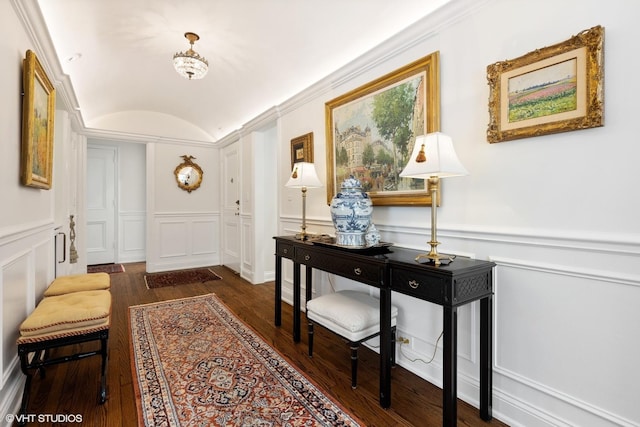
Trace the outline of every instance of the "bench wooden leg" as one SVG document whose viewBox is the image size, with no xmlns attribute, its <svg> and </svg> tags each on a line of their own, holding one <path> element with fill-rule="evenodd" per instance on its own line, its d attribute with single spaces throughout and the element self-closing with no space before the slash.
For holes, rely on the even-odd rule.
<svg viewBox="0 0 640 427">
<path fill-rule="evenodd" d="M 20 410 L 20 415 L 26 415 L 29 401 L 31 383 L 35 372 L 39 372 L 42 377 L 44 377 L 44 368 L 51 365 L 79 360 L 89 356 L 101 355 L 102 359 L 99 398 L 101 404 L 105 402 L 107 397 L 106 388 L 106 377 L 108 357 L 108 339 L 109 331 L 108 330 L 97 331 L 83 335 L 65 337 L 37 342 L 18 344 L 18 353 L 22 372 L 25 374 L 26 378 Z M 100 340 L 100 350 L 83 351 L 69 355 L 66 355 L 54 358 L 49 358 L 49 350 L 55 348 L 79 344 L 96 340 Z M 33 357 L 29 361 L 29 355 L 33 353 Z M 25 416 L 20 419 L 26 419 Z"/>
<path fill-rule="evenodd" d="M 102 359 L 101 374 L 101 384 L 99 396 L 99 400 L 100 404 L 105 403 L 106 399 L 106 376 L 108 356 L 107 348 L 108 340 L 108 333 L 104 333 L 100 338 L 101 342 L 101 355 Z"/>
</svg>

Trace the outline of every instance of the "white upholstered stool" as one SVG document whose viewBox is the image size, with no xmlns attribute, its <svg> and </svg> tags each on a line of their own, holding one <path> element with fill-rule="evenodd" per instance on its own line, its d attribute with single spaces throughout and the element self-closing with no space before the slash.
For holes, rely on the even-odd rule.
<svg viewBox="0 0 640 427">
<path fill-rule="evenodd" d="M 313 332 L 314 322 L 349 341 L 352 363 L 352 389 L 357 387 L 357 378 L 358 350 L 359 344 L 380 334 L 380 319 L 379 300 L 366 293 L 350 290 L 344 290 L 322 296 L 309 300 L 306 305 L 308 324 L 309 357 L 313 352 Z M 391 310 L 392 342 L 392 362 L 395 366 L 395 335 L 398 309 L 393 305 Z"/>
</svg>

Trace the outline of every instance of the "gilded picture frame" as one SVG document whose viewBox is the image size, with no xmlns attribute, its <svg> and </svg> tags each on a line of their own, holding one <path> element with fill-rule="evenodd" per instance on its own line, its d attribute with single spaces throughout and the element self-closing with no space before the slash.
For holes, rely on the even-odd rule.
<svg viewBox="0 0 640 427">
<path fill-rule="evenodd" d="M 439 52 L 436 51 L 422 58 L 325 103 L 326 130 L 327 184 L 327 202 L 330 203 L 344 179 L 352 175 L 360 181 L 375 205 L 431 205 L 431 195 L 427 192 L 424 180 L 398 177 L 408 160 L 416 136 L 440 130 Z"/>
<path fill-rule="evenodd" d="M 489 104 L 490 117 L 487 132 L 487 142 L 493 143 L 562 132 L 604 126 L 604 28 L 599 25 L 583 31 L 567 40 L 551 46 L 535 50 L 515 59 L 497 62 L 487 67 L 487 79 L 490 87 Z"/>
<path fill-rule="evenodd" d="M 295 163 L 302 162 L 306 162 L 313 163 L 313 132 L 308 133 L 292 139 L 291 142 L 291 167 L 292 171 Z"/>
<path fill-rule="evenodd" d="M 52 188 L 53 164 L 53 152 L 55 101 L 55 90 L 33 50 L 27 50 L 23 65 L 23 99 L 21 155 L 21 181 L 22 185 L 43 189 L 48 189 Z"/>
</svg>

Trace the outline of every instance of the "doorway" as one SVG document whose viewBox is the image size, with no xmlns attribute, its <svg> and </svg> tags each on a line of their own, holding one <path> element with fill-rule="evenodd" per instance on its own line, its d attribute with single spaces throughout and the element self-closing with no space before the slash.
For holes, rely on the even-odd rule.
<svg viewBox="0 0 640 427">
<path fill-rule="evenodd" d="M 224 148 L 222 153 L 223 197 L 222 203 L 223 207 L 222 254 L 222 264 L 239 274 L 240 271 L 241 247 L 240 218 L 241 209 L 240 202 L 240 184 L 239 179 L 240 175 L 239 166 L 239 143 L 237 142 Z"/>
<path fill-rule="evenodd" d="M 87 151 L 87 185 L 86 190 L 87 222 L 87 265 L 115 263 L 115 225 L 116 211 L 115 202 L 116 198 L 115 163 L 117 148 L 105 146 L 88 146 Z"/>
</svg>

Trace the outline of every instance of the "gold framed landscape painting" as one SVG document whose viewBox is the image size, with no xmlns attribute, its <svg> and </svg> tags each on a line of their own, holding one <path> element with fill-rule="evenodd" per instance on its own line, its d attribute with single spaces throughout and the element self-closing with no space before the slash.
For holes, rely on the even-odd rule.
<svg viewBox="0 0 640 427">
<path fill-rule="evenodd" d="M 325 103 L 327 149 L 327 203 L 331 202 L 343 181 L 350 176 L 357 178 L 375 205 L 431 205 L 431 197 L 426 188 L 424 180 L 399 177 L 411 154 L 416 136 L 438 131 L 440 124 L 439 52 L 435 52 Z"/>
<path fill-rule="evenodd" d="M 55 102 L 55 90 L 44 70 L 33 51 L 27 50 L 23 65 L 23 104 L 21 154 L 21 181 L 23 185 L 44 189 L 50 189 L 52 185 L 54 127 Z"/>
<path fill-rule="evenodd" d="M 567 40 L 554 45 L 533 51 L 513 60 L 501 61 L 487 66 L 487 77 L 490 88 L 489 105 L 490 120 L 487 130 L 487 141 L 492 143 L 568 131 L 604 126 L 604 27 L 597 26 L 583 31 Z"/>
</svg>

